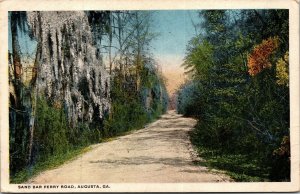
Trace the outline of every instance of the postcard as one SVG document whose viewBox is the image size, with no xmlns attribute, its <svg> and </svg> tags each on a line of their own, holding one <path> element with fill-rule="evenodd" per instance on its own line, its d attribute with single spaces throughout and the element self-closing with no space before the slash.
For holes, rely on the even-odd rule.
<svg viewBox="0 0 300 194">
<path fill-rule="evenodd" d="M 0 118 L 1 140 L 1 191 L 22 193 L 65 192 L 285 192 L 299 191 L 299 8 L 299 0 L 180 0 L 59 0 L 7 0 L 0 2 L 1 45 L 0 52 L 0 84 L 1 88 L 0 97 L 1 111 Z"/>
</svg>

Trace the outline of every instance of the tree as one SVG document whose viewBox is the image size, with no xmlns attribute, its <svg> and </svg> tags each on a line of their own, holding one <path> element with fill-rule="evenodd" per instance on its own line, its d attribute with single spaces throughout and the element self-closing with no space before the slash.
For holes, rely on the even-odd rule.
<svg viewBox="0 0 300 194">
<path fill-rule="evenodd" d="M 269 169 L 269 178 L 273 180 L 284 180 L 289 178 L 289 158 L 288 153 L 289 121 L 288 70 L 288 12 L 284 10 L 206 10 L 200 12 L 202 34 L 196 36 L 188 43 L 184 66 L 191 75 L 191 83 L 197 83 L 199 87 L 194 87 L 194 98 L 190 96 L 189 85 L 184 86 L 179 93 L 179 107 L 184 110 L 186 115 L 193 113 L 200 119 L 197 129 L 197 142 L 204 146 L 211 147 L 227 152 L 250 155 L 259 161 L 262 168 Z M 192 106 L 195 110 L 187 109 Z"/>
</svg>

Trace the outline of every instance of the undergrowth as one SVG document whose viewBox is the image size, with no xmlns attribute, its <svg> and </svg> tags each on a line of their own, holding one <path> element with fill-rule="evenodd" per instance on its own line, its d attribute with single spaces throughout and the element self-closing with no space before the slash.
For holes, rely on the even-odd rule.
<svg viewBox="0 0 300 194">
<path fill-rule="evenodd" d="M 195 164 L 208 167 L 210 169 L 215 169 L 223 171 L 228 175 L 235 181 L 240 182 L 260 182 L 271 181 L 268 179 L 269 175 L 270 168 L 261 165 L 260 161 L 255 158 L 255 156 L 244 153 L 234 153 L 229 150 L 225 150 L 221 148 L 214 148 L 209 146 L 201 145 L 197 140 L 194 133 L 190 133 L 191 137 L 191 142 L 196 148 L 199 156 L 205 160 L 195 162 Z"/>
<path fill-rule="evenodd" d="M 37 175 L 43 171 L 53 169 L 63 164 L 68 161 L 75 159 L 78 156 L 89 151 L 92 148 L 88 147 L 79 147 L 81 148 L 76 148 L 62 154 L 53 155 L 53 156 L 44 161 L 38 162 L 34 165 L 30 167 L 24 169 L 18 172 L 13 176 L 11 177 L 10 182 L 16 184 L 24 183 L 34 176 Z"/>
</svg>

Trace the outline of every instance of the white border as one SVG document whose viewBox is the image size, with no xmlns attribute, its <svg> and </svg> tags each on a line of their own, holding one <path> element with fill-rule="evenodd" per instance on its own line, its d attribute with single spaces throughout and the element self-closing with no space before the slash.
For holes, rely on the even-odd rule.
<svg viewBox="0 0 300 194">
<path fill-rule="evenodd" d="M 198 192 L 202 191 L 209 192 L 270 192 L 274 191 L 278 192 L 295 191 L 299 191 L 299 93 L 299 0 L 58 0 L 0 0 L 0 24 L 1 28 L 0 39 L 1 43 L 0 52 L 0 106 L 1 152 L 1 191 L 6 192 L 103 192 L 175 192 Z M 8 136 L 9 132 L 8 117 L 8 95 L 8 47 L 8 11 L 33 11 L 38 10 L 42 11 L 51 10 L 61 11 L 68 10 L 144 10 L 189 9 L 278 9 L 289 9 L 290 27 L 290 32 L 289 36 L 290 46 L 289 52 L 290 56 L 290 101 L 291 113 L 290 117 L 291 133 L 291 182 L 274 182 L 252 183 L 176 183 L 168 184 L 164 183 L 154 184 L 123 184 L 109 184 L 111 189 L 102 189 L 98 190 L 92 189 L 59 189 L 18 189 L 18 184 L 9 184 L 8 168 L 9 166 L 9 153 L 8 149 L 9 141 Z"/>
</svg>

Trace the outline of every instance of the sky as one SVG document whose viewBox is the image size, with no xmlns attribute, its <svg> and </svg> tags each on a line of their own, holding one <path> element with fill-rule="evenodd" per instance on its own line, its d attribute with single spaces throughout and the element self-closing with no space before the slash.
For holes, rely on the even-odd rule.
<svg viewBox="0 0 300 194">
<path fill-rule="evenodd" d="M 198 11 L 192 10 L 160 10 L 158 11 L 154 11 L 153 18 L 153 31 L 157 34 L 156 38 L 152 42 L 152 51 L 154 58 L 161 67 L 163 73 L 167 80 L 167 88 L 170 95 L 183 83 L 185 78 L 184 74 L 184 70 L 181 66 L 184 58 L 187 44 L 189 40 L 196 35 L 195 29 L 192 22 L 199 23 Z M 29 37 L 23 34 L 20 34 L 20 42 L 21 50 L 27 51 L 27 54 L 32 55 L 36 48 L 36 42 L 30 41 Z M 9 38 L 9 49 L 11 53 L 11 38 Z M 11 36 L 11 32 L 9 30 L 9 37 Z"/>
<path fill-rule="evenodd" d="M 154 54 L 158 56 L 160 55 L 164 56 L 168 55 L 177 56 L 184 56 L 187 43 L 196 33 L 191 21 L 198 22 L 198 17 L 197 12 L 192 10 L 188 11 L 182 10 L 172 10 L 170 11 L 164 10 L 162 11 L 155 11 L 153 16 L 154 22 L 153 26 L 155 30 L 158 35 L 154 41 L 152 42 Z"/>
<path fill-rule="evenodd" d="M 196 35 L 195 29 L 192 22 L 199 23 L 198 12 L 193 10 L 174 10 L 168 11 L 165 10 L 161 11 L 156 11 L 153 16 L 154 22 L 154 28 L 158 34 L 156 38 L 152 43 L 152 51 L 157 62 L 162 67 L 162 71 L 164 75 L 167 79 L 167 88 L 170 95 L 184 82 L 184 69 L 180 66 L 182 65 L 186 50 L 186 46 L 190 39 Z"/>
<path fill-rule="evenodd" d="M 32 40 L 28 35 L 29 34 L 25 34 L 19 31 L 18 32 L 18 39 L 20 47 L 20 49 L 23 55 L 34 56 L 36 51 L 37 42 Z M 12 52 L 12 42 L 11 35 L 10 18 L 8 21 L 8 49 L 11 54 Z M 27 31 L 28 27 L 26 26 L 25 26 Z"/>
</svg>

